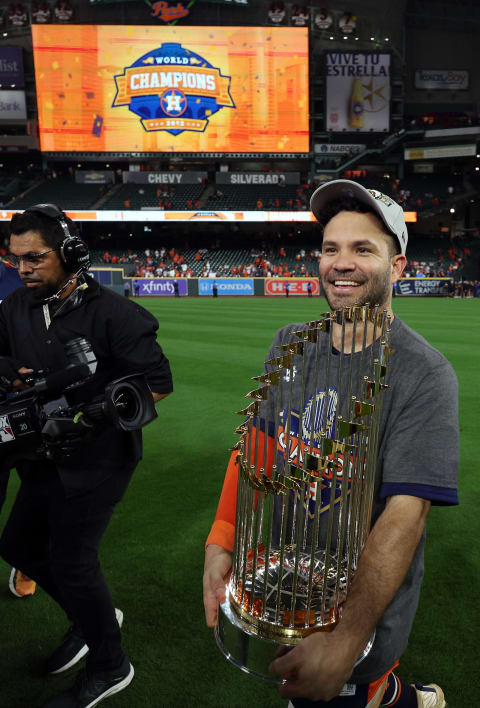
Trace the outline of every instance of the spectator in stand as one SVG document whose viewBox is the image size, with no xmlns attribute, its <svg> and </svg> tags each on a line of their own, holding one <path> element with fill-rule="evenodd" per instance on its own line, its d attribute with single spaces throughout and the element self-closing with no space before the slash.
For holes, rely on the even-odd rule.
<svg viewBox="0 0 480 708">
<path fill-rule="evenodd" d="M 259 198 L 257 201 L 257 209 L 262 210 L 264 206 L 263 201 Z"/>
</svg>

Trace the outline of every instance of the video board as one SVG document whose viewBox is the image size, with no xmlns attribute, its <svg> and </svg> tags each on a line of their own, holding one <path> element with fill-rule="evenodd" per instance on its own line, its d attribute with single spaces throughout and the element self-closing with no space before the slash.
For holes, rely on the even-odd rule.
<svg viewBox="0 0 480 708">
<path fill-rule="evenodd" d="M 304 153 L 309 151 L 309 111 L 308 32 L 305 28 L 101 26 L 88 25 L 32 25 L 41 150 L 59 152 L 268 153 Z"/>
<path fill-rule="evenodd" d="M 390 128 L 390 67 L 391 57 L 389 53 L 337 52 L 326 52 L 326 130 L 338 132 L 388 132 Z"/>
</svg>

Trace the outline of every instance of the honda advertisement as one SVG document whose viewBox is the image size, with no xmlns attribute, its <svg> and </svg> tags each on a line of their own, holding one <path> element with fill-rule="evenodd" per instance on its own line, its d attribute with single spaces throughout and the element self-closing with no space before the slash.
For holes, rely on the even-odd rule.
<svg viewBox="0 0 480 708">
<path fill-rule="evenodd" d="M 199 295 L 208 295 L 212 296 L 214 287 L 216 287 L 218 296 L 227 295 L 233 296 L 242 295 L 254 295 L 254 288 L 253 279 L 249 278 L 201 278 L 199 281 Z"/>
</svg>

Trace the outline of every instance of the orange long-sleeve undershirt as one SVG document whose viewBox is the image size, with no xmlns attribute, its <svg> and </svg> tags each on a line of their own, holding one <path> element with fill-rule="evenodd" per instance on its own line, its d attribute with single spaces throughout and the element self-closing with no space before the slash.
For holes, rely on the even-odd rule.
<svg viewBox="0 0 480 708">
<path fill-rule="evenodd" d="M 221 546 L 229 551 L 233 551 L 234 544 L 235 520 L 237 497 L 238 476 L 237 451 L 235 450 L 231 455 L 227 468 L 214 522 L 212 526 L 205 545 L 215 544 Z M 274 439 L 269 437 L 268 442 L 266 470 L 268 475 L 273 463 L 274 449 Z M 265 441 L 265 433 L 259 430 L 258 437 L 258 456 L 261 465 Z M 255 446 L 256 428 L 252 428 L 251 458 L 253 464 Z"/>
</svg>

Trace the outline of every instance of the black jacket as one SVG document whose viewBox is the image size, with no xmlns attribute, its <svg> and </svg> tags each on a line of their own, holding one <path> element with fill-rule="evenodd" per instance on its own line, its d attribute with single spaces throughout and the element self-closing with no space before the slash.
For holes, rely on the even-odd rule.
<svg viewBox="0 0 480 708">
<path fill-rule="evenodd" d="M 158 393 L 170 393 L 173 389 L 169 364 L 156 340 L 158 321 L 141 306 L 101 286 L 91 277 L 85 276 L 89 288 L 81 293 L 80 302 L 67 303 L 56 315 L 53 311 L 50 325 L 47 329 L 43 305 L 34 301 L 27 288 L 20 288 L 9 295 L 0 306 L 0 355 L 12 357 L 17 368 L 22 366 L 51 373 L 67 366 L 68 362 L 64 349 L 65 342 L 77 337 L 83 337 L 90 342 L 98 362 L 96 374 L 77 392 L 82 401 L 87 401 L 103 392 L 106 384 L 121 376 L 132 373 L 145 373 L 151 390 Z M 110 425 L 103 425 L 98 428 L 92 441 L 84 445 L 71 457 L 56 465 L 67 494 L 71 495 L 92 488 L 115 472 L 132 470 L 142 457 L 142 431 L 126 432 L 117 430 Z M 46 463 L 23 461 L 16 466 L 20 474 L 32 474 Z"/>
</svg>

